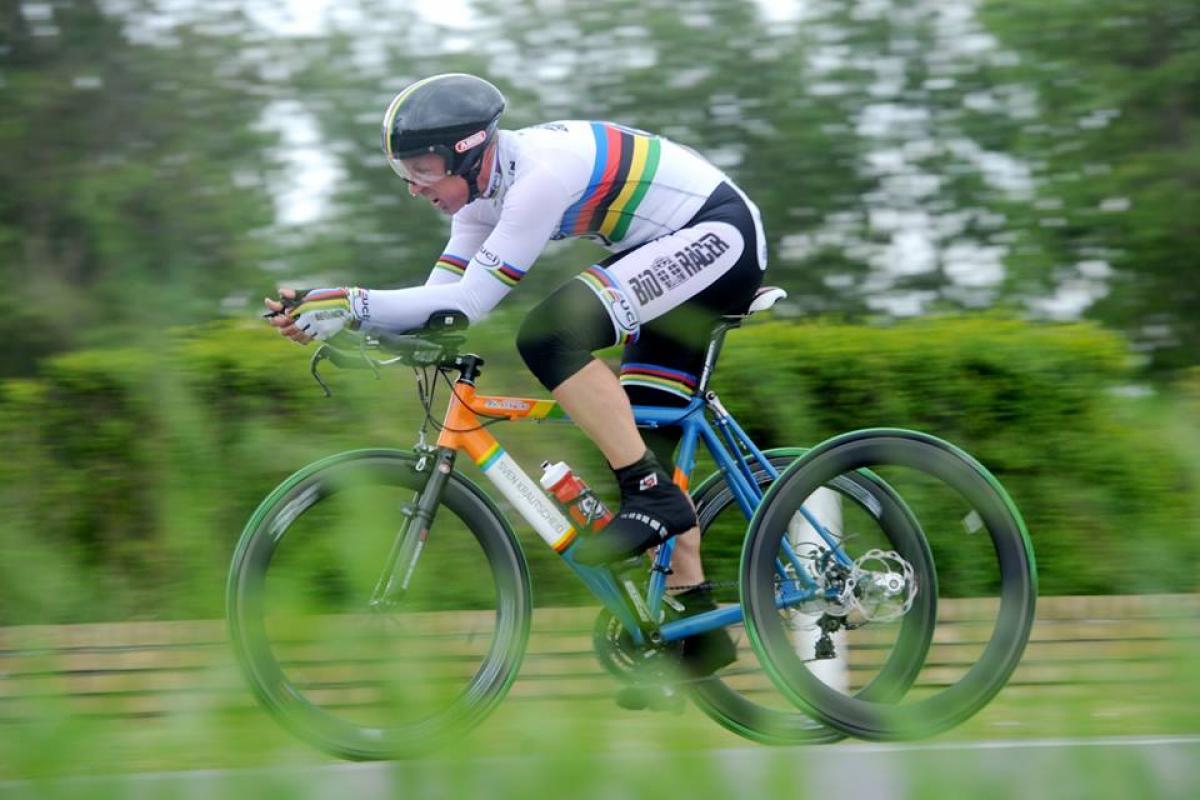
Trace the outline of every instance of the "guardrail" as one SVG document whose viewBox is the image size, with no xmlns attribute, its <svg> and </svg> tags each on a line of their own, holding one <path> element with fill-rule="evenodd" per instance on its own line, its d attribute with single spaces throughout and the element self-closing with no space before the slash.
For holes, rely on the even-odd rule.
<svg viewBox="0 0 1200 800">
<path fill-rule="evenodd" d="M 79 716 L 162 716 L 201 708 L 222 710 L 254 707 L 254 700 L 238 672 L 222 621 L 183 621 L 0 628 L 0 722 L 42 715 L 49 706 Z M 1042 597 L 1029 648 L 1009 685 L 1031 687 L 1172 680 L 1200 650 L 1200 595 Z M 613 687 L 592 654 L 591 632 L 595 608 L 552 608 L 536 610 L 528 654 L 510 697 L 520 699 L 610 697 Z M 386 657 L 361 658 L 342 648 L 298 643 L 293 656 L 333 704 L 370 702 L 373 680 L 390 667 Z M 933 648 L 917 685 L 941 683 L 970 666 L 981 649 L 981 620 L 988 618 L 988 606 L 972 600 L 943 601 Z M 849 675 L 866 674 L 886 650 L 886 628 L 867 628 L 850 634 Z M 729 682 L 746 691 L 773 691 L 742 636 L 742 658 Z M 460 612 L 425 616 L 449 633 L 488 623 L 488 614 Z M 448 662 L 460 656 L 445 651 L 438 657 Z M 447 634 L 424 638 L 458 641 Z"/>
</svg>

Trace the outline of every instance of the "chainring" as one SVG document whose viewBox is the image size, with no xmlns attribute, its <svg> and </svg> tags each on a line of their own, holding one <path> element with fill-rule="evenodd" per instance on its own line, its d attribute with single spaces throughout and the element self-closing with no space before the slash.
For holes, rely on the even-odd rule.
<svg viewBox="0 0 1200 800">
<path fill-rule="evenodd" d="M 639 646 L 633 640 L 621 621 L 606 609 L 601 609 L 593 626 L 593 646 L 597 659 L 605 670 L 622 682 L 631 685 L 659 685 L 671 682 L 679 644 L 673 643 L 663 646 L 648 644 Z"/>
</svg>

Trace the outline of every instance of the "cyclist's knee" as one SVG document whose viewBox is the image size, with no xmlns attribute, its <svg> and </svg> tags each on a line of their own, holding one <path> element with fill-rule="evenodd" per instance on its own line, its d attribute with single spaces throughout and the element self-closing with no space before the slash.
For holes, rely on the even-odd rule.
<svg viewBox="0 0 1200 800">
<path fill-rule="evenodd" d="M 593 351 L 616 343 L 613 324 L 597 296 L 579 281 L 573 280 L 553 292 L 526 316 L 517 334 L 517 348 L 526 365 L 546 388 L 552 390 L 587 364 Z"/>
</svg>

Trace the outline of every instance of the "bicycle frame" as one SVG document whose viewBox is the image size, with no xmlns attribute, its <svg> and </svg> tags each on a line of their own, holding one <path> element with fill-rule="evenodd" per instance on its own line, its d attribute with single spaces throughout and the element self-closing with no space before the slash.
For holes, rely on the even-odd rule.
<svg viewBox="0 0 1200 800">
<path fill-rule="evenodd" d="M 668 540 L 656 550 L 647 594 L 643 598 L 631 579 L 620 580 L 611 569 L 580 564 L 571 556 L 577 532 L 564 514 L 510 456 L 491 432 L 480 424 L 480 416 L 491 419 L 568 420 L 567 415 L 555 401 L 515 397 L 478 395 L 472 381 L 466 377 L 456 380 L 436 446 L 436 467 L 417 507 L 434 509 L 445 478 L 451 472 L 456 452 L 464 451 L 534 530 L 560 556 L 604 606 L 622 622 L 636 644 L 669 642 L 743 621 L 740 604 L 659 625 L 675 539 Z M 715 393 L 707 390 L 703 396 L 694 396 L 686 407 L 634 406 L 636 424 L 650 428 L 677 425 L 682 428 L 673 481 L 686 491 L 695 465 L 697 443 L 702 441 L 718 466 L 748 521 L 764 495 L 754 477 L 756 467 L 766 470 L 773 480 L 780 474 L 719 401 Z M 779 599 L 781 607 L 811 600 L 820 590 L 795 552 L 785 543 L 785 555 L 794 568 Z M 842 564 L 851 564 L 836 538 L 805 508 L 800 511 Z M 427 531 L 428 518 L 420 526 Z M 419 547 L 409 556 L 415 560 Z M 779 564 L 781 575 L 787 565 Z"/>
</svg>

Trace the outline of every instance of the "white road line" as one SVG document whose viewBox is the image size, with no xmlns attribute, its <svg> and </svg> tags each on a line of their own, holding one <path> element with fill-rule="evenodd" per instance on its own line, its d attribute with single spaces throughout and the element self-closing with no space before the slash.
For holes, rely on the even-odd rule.
<svg viewBox="0 0 1200 800">
<path fill-rule="evenodd" d="M 1075 738 L 1015 739 L 953 742 L 923 742 L 887 743 L 852 742 L 804 747 L 810 751 L 815 750 L 857 752 L 874 752 L 990 750 L 1077 747 L 1114 747 L 1200 744 L 1200 735 L 1173 735 L 1169 736 L 1134 736 L 1089 738 L 1081 737 Z M 752 748 L 729 748 L 734 751 Z"/>
</svg>

